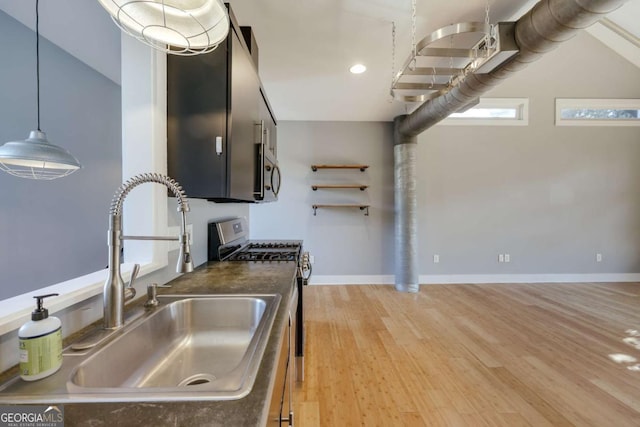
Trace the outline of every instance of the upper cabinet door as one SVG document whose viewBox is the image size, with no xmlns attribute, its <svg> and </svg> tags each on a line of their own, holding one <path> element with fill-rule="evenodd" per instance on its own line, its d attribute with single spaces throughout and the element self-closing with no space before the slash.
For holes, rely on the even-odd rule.
<svg viewBox="0 0 640 427">
<path fill-rule="evenodd" d="M 228 47 L 226 43 L 222 43 L 212 52 L 206 55 L 187 57 L 167 55 L 167 138 L 168 174 L 182 184 L 189 197 L 206 198 L 225 195 L 228 191 L 226 182 L 227 168 L 226 152 L 228 151 L 227 116 L 229 87 L 228 82 Z"/>
<path fill-rule="evenodd" d="M 262 177 L 261 161 L 257 154 L 264 135 L 261 129 L 267 129 L 269 147 L 275 147 L 275 123 L 262 89 L 255 65 L 233 14 L 229 8 L 231 27 L 226 40 L 210 53 L 191 57 L 167 55 L 167 100 L 168 174 L 180 183 L 189 197 L 207 199 L 220 202 L 255 202 L 256 180 Z M 266 108 L 268 114 L 261 115 L 261 108 Z"/>
</svg>

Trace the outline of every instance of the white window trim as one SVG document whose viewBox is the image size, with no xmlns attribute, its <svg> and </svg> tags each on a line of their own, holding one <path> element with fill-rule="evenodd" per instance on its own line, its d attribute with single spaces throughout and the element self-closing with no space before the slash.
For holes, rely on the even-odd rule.
<svg viewBox="0 0 640 427">
<path fill-rule="evenodd" d="M 166 174 L 166 55 L 156 51 L 133 38 L 121 35 L 122 72 L 122 171 L 123 181 L 139 173 L 153 171 Z M 57 293 L 61 295 L 46 302 L 51 314 L 101 294 L 108 273 L 106 269 L 0 301 L 0 335 L 10 332 L 29 320 L 34 307 L 33 295 L 40 293 Z M 168 235 L 167 189 L 157 185 L 137 187 L 128 197 L 123 209 L 125 235 Z M 139 278 L 168 266 L 168 253 L 172 246 L 166 242 L 145 242 L 127 241 L 125 251 L 126 263 L 121 266 L 124 281 L 128 281 L 134 262 L 141 265 Z M 105 245 L 107 245 L 107 212 L 105 212 Z"/>
<path fill-rule="evenodd" d="M 46 306 L 50 313 L 54 313 L 75 304 L 79 303 L 102 293 L 103 287 L 108 273 L 106 269 L 33 291 L 0 301 L 0 336 L 18 328 L 28 320 L 35 306 L 34 294 L 39 293 L 43 294 L 56 293 L 61 295 L 47 300 Z M 160 264 L 148 263 L 141 266 L 139 276 L 145 275 L 164 267 Z M 134 263 L 127 263 L 121 265 L 123 278 L 127 283 Z"/>
<path fill-rule="evenodd" d="M 507 118 L 485 118 L 481 119 L 473 118 L 460 118 L 448 117 L 437 124 L 448 126 L 528 126 L 529 110 L 529 98 L 480 98 L 480 102 L 472 108 L 516 108 L 518 111 L 518 115 L 515 119 Z"/>
<path fill-rule="evenodd" d="M 556 98 L 555 103 L 555 126 L 640 126 L 640 120 L 608 120 L 586 119 L 579 120 L 573 119 L 563 119 L 561 116 L 562 109 L 569 108 L 600 108 L 623 109 L 640 109 L 640 99 L 585 99 L 563 98 Z"/>
</svg>

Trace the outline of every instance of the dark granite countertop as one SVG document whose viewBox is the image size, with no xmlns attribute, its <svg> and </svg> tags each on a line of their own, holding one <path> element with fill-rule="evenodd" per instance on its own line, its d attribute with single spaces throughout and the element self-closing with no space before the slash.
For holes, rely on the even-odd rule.
<svg viewBox="0 0 640 427">
<path fill-rule="evenodd" d="M 266 424 L 271 394 L 281 338 L 287 324 L 287 309 L 291 300 L 296 269 L 296 264 L 292 262 L 261 263 L 257 262 L 211 262 L 198 267 L 193 273 L 184 275 L 170 282 L 171 288 L 158 288 L 158 294 L 280 294 L 282 298 L 252 391 L 243 399 L 227 401 L 202 401 L 114 403 L 82 403 L 64 404 L 65 426 L 226 426 L 261 426 Z M 135 305 L 141 304 L 145 298 L 141 298 Z"/>
</svg>

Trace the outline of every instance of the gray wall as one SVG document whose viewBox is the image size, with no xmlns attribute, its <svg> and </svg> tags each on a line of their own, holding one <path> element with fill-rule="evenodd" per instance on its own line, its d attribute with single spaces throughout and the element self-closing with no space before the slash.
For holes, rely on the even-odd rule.
<svg viewBox="0 0 640 427">
<path fill-rule="evenodd" d="M 15 178 L 3 172 L 0 176 L 0 232 L 2 239 L 0 246 L 0 300 L 105 268 L 107 263 L 107 247 L 106 236 L 109 206 L 114 193 L 121 183 L 121 106 L 120 87 L 41 37 L 41 125 L 51 141 L 71 151 L 85 167 L 68 177 L 52 181 L 34 181 Z M 0 73 L 0 143 L 27 138 L 29 131 L 36 128 L 35 33 L 0 11 L 0 37 L 8 46 Z M 188 220 L 193 225 L 192 252 L 196 266 L 207 260 L 207 221 L 228 216 L 249 216 L 248 204 L 218 204 L 192 199 Z M 168 267 L 139 280 L 140 295 L 144 294 L 144 286 L 152 282 L 165 283 L 174 277 L 176 250 Z M 179 225 L 175 199 L 168 200 L 169 225 Z"/>
<path fill-rule="evenodd" d="M 247 204 L 215 204 L 202 200 L 190 199 L 191 210 L 188 214 L 188 223 L 193 224 L 192 253 L 195 265 L 199 265 L 206 261 L 207 253 L 207 223 L 213 219 L 229 216 L 249 216 L 249 208 Z M 102 293 L 86 300 L 59 311 L 50 313 L 61 319 L 62 324 L 62 331 L 64 337 L 103 317 Z M 169 265 L 162 269 L 142 277 L 135 281 L 136 294 L 137 298 L 146 298 L 146 286 L 151 283 L 164 284 L 177 276 L 175 269 L 178 251 L 169 252 Z M 18 329 L 0 336 L 0 373 L 18 363 L 18 354 L 16 350 Z M 169 198 L 168 202 L 169 216 L 169 225 L 179 225 L 178 218 L 176 212 L 176 202 L 174 198 Z M 101 244 L 106 244 L 106 220 L 101 225 Z M 26 315 L 25 322 L 29 319 Z"/>
<path fill-rule="evenodd" d="M 486 97 L 524 97 L 530 99 L 529 127 L 450 126 L 438 125 L 419 136 L 419 209 L 420 273 L 426 275 L 493 274 L 640 273 L 640 127 L 554 127 L 554 98 L 640 98 L 640 71 L 585 32 L 488 93 Z M 301 238 L 316 257 L 314 275 L 392 275 L 393 156 L 390 123 L 280 122 L 279 127 L 279 159 L 285 181 L 279 202 L 251 208 L 252 238 Z M 310 163 L 366 162 L 372 166 L 362 177 L 372 186 L 364 194 L 346 193 L 354 190 L 311 191 L 310 184 L 317 180 L 360 180 L 359 173 L 310 172 Z M 372 202 L 371 217 L 363 217 L 359 211 L 318 211 L 318 217 L 312 217 L 311 203 L 323 200 L 342 201 L 352 199 Z M 499 253 L 510 253 L 511 263 L 498 263 Z M 602 263 L 595 263 L 596 252 L 604 255 Z M 432 263 L 435 254 L 440 254 L 440 264 Z"/>
<path fill-rule="evenodd" d="M 305 249 L 310 250 L 315 258 L 314 275 L 375 275 L 390 274 L 393 270 L 393 180 L 392 149 L 392 123 L 360 122 L 279 122 L 278 135 L 278 159 L 282 170 L 283 182 L 278 202 L 251 207 L 251 237 L 259 239 L 304 239 Z M 357 209 L 319 209 L 315 217 L 311 206 L 316 203 L 354 203 L 371 205 L 369 217 Z M 367 164 L 371 167 L 364 172 L 357 170 L 320 170 L 312 173 L 311 164 Z M 310 186 L 315 183 L 322 184 L 356 183 L 370 186 L 364 193 L 357 189 L 320 189 L 313 191 Z"/>
<path fill-rule="evenodd" d="M 41 127 L 51 142 L 67 149 L 79 159 L 85 168 L 65 178 L 48 182 L 19 179 L 2 172 L 0 178 L 0 234 L 2 238 L 0 245 L 0 300 L 104 268 L 107 254 L 105 231 L 110 200 L 121 179 L 121 114 L 119 86 L 41 37 Z M 35 33 L 0 11 L 0 38 L 5 46 L 0 74 L 0 143 L 24 139 L 37 127 Z"/>
<path fill-rule="evenodd" d="M 587 34 L 583 33 L 505 82 L 487 95 L 495 97 L 525 97 L 530 99 L 529 127 L 459 127 L 438 125 L 419 136 L 419 154 L 423 167 L 419 178 L 420 196 L 420 254 L 421 272 L 436 274 L 491 274 L 640 273 L 640 127 L 576 127 L 554 126 L 555 98 L 640 98 L 640 70 Z M 510 253 L 511 263 L 498 263 L 499 253 Z M 440 264 L 433 264 L 433 253 L 440 254 Z M 596 253 L 602 253 L 603 261 L 596 264 Z"/>
</svg>

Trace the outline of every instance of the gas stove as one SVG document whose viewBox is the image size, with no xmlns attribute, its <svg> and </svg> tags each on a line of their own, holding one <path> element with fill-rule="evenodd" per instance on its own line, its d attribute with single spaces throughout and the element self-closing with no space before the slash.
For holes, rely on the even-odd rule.
<svg viewBox="0 0 640 427">
<path fill-rule="evenodd" d="M 302 248 L 302 242 L 298 241 L 273 241 L 263 242 L 250 241 L 246 245 L 242 246 L 224 258 L 224 260 L 235 261 L 259 261 L 263 262 L 272 261 L 297 262 L 299 261 Z"/>
<path fill-rule="evenodd" d="M 279 240 L 275 241 L 259 240 L 248 240 L 248 228 L 244 218 L 234 218 L 209 223 L 208 238 L 208 261 L 238 261 L 275 262 L 300 262 L 302 254 L 302 241 L 296 240 Z"/>
<path fill-rule="evenodd" d="M 277 241 L 255 240 L 248 240 L 248 228 L 243 218 L 235 218 L 211 222 L 208 226 L 208 261 L 216 261 L 286 263 L 295 262 L 297 267 L 296 282 L 298 293 L 298 303 L 296 311 L 295 345 L 296 365 L 295 371 L 297 380 L 302 381 L 304 377 L 304 337 L 305 333 L 304 320 L 304 295 L 303 288 L 307 284 L 312 272 L 309 253 L 303 251 L 303 242 L 298 240 L 281 240 Z"/>
</svg>

